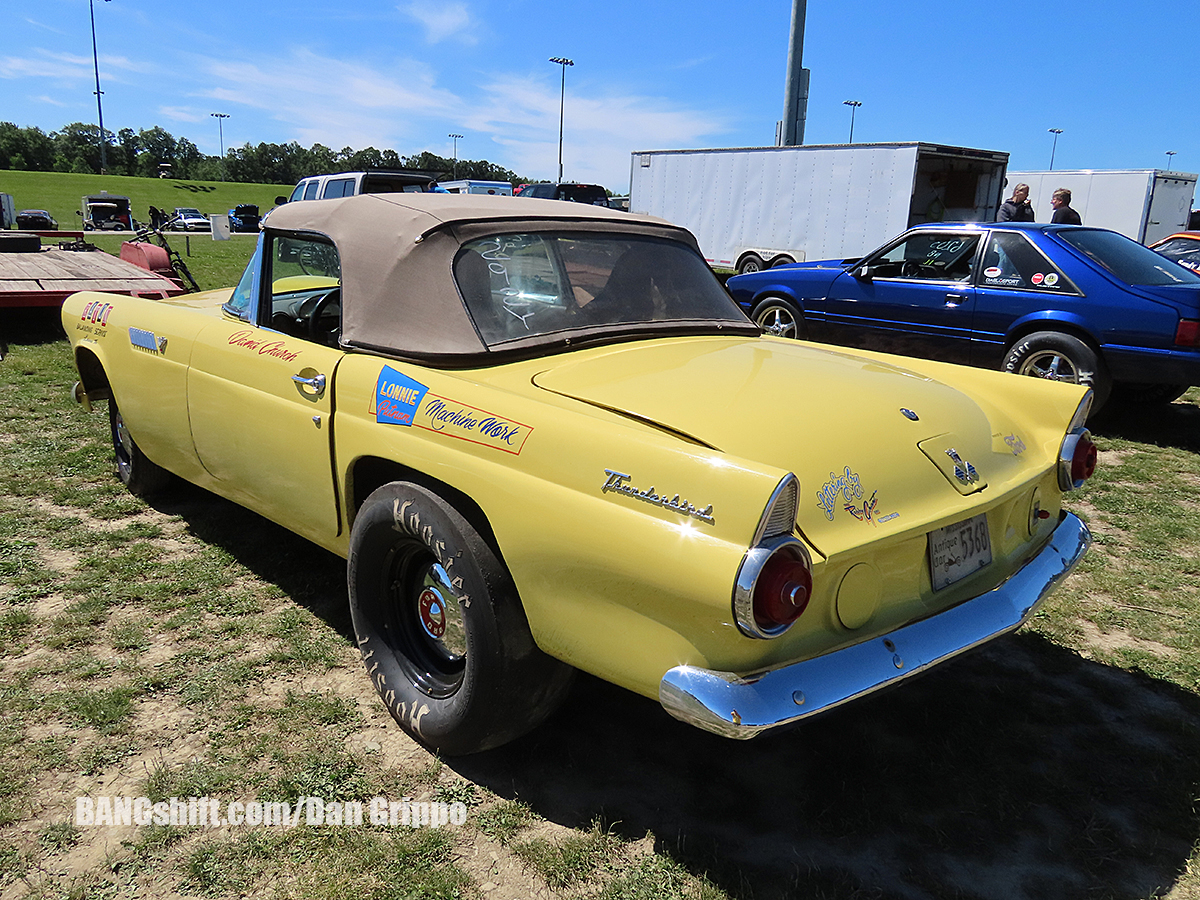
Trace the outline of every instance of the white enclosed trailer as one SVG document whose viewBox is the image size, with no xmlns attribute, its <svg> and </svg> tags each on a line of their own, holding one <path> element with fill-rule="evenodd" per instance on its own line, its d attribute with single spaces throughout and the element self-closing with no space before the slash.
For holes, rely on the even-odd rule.
<svg viewBox="0 0 1200 900">
<path fill-rule="evenodd" d="M 1050 197 L 1057 188 L 1066 188 L 1072 192 L 1071 207 L 1080 214 L 1083 224 L 1112 229 L 1146 245 L 1187 228 L 1198 176 L 1194 174 L 1153 169 L 1127 170 L 1087 170 L 1009 171 L 1006 198 L 1018 182 L 1030 184 L 1030 199 L 1038 221 L 1050 222 L 1053 214 Z"/>
<path fill-rule="evenodd" d="M 909 227 L 930 221 L 993 221 L 1002 201 L 1008 153 L 911 142 L 899 143 L 690 150 L 641 151 L 632 153 L 630 211 L 655 215 L 684 226 L 696 235 L 702 251 L 711 266 L 749 271 L 788 262 L 863 255 Z"/>
</svg>

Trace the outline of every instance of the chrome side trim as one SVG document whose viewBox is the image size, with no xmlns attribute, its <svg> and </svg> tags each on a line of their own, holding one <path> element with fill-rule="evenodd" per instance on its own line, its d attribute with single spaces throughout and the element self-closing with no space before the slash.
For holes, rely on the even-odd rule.
<svg viewBox="0 0 1200 900">
<path fill-rule="evenodd" d="M 660 683 L 659 701 L 674 718 L 727 737 L 745 739 L 824 711 L 903 680 L 1020 627 L 1079 562 L 1091 544 L 1091 535 L 1083 521 L 1065 511 L 1046 546 L 1002 585 L 933 616 L 856 645 L 750 677 L 689 666 L 678 666 L 668 671 Z"/>
<path fill-rule="evenodd" d="M 788 473 L 779 483 L 767 503 L 751 543 L 752 548 L 759 545 L 766 539 L 793 533 L 795 529 L 800 487 L 799 481 L 794 474 Z"/>
</svg>

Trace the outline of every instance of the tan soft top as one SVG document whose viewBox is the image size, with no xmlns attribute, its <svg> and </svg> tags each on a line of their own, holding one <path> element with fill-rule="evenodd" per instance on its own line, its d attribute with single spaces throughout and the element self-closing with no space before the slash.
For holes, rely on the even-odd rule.
<svg viewBox="0 0 1200 900">
<path fill-rule="evenodd" d="M 428 359 L 488 353 L 454 284 L 451 265 L 463 242 L 498 233 L 605 231 L 673 239 L 698 250 L 694 237 L 686 230 L 656 218 L 573 202 L 493 196 L 428 193 L 362 194 L 333 200 L 294 201 L 271 211 L 264 224 L 265 231 L 321 234 L 332 240 L 339 254 L 342 277 L 342 345 Z"/>
</svg>

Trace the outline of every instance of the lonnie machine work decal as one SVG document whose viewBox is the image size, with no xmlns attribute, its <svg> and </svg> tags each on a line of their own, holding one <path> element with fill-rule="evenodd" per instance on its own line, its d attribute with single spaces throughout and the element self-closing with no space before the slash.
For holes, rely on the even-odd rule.
<svg viewBox="0 0 1200 900">
<path fill-rule="evenodd" d="M 825 483 L 817 494 L 818 503 L 828 520 L 833 521 L 840 500 L 840 506 L 855 519 L 875 524 L 889 521 L 898 517 L 897 511 L 880 516 L 877 509 L 878 504 L 877 491 L 873 491 L 870 496 L 864 499 L 864 492 L 859 475 L 846 466 L 840 475 L 831 472 L 829 481 Z"/>
<path fill-rule="evenodd" d="M 377 381 L 374 410 L 378 423 L 414 426 L 463 440 L 519 455 L 533 428 L 524 424 L 460 402 L 429 393 L 426 386 L 389 367 L 383 367 Z"/>
<path fill-rule="evenodd" d="M 428 388 L 390 367 L 385 367 L 381 370 L 377 383 L 375 402 L 375 410 L 377 422 L 388 424 L 411 426 L 420 403 L 427 393 Z"/>
<path fill-rule="evenodd" d="M 641 490 L 627 483 L 632 475 L 605 468 L 606 478 L 601 493 L 616 492 L 668 510 L 674 511 L 710 524 L 715 524 L 712 504 L 699 508 L 675 493 L 673 497 L 657 493 L 654 487 Z"/>
</svg>

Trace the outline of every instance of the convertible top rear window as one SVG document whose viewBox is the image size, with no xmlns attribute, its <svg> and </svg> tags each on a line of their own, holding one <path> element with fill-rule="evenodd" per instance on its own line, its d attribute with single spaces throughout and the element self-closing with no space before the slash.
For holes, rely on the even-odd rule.
<svg viewBox="0 0 1200 900">
<path fill-rule="evenodd" d="M 466 243 L 456 257 L 454 268 L 456 283 L 481 336 L 489 346 L 580 329 L 624 329 L 628 326 L 649 326 L 660 331 L 681 324 L 694 328 L 699 324 L 747 324 L 744 315 L 719 284 L 700 256 L 687 246 L 672 241 L 619 233 L 502 233 Z"/>
<path fill-rule="evenodd" d="M 1058 237 L 1128 284 L 1151 286 L 1159 286 L 1183 284 L 1200 284 L 1200 276 L 1166 259 L 1158 253 L 1118 233 L 1103 230 L 1081 229 L 1065 229 L 1056 233 Z"/>
</svg>

